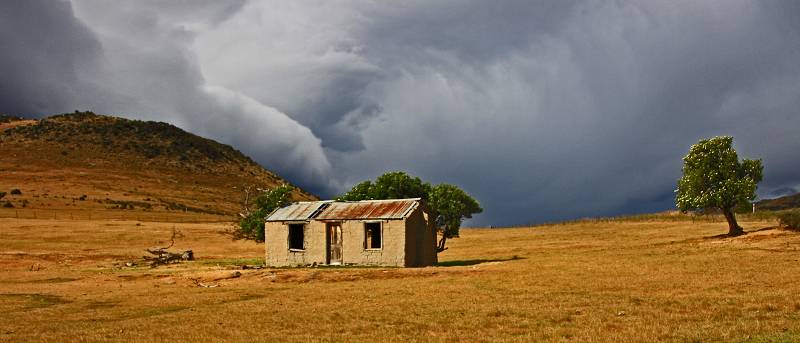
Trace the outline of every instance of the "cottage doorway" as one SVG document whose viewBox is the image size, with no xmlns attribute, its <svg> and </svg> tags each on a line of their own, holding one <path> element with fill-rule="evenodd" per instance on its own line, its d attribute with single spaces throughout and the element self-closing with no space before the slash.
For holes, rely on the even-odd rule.
<svg viewBox="0 0 800 343">
<path fill-rule="evenodd" d="M 341 223 L 327 223 L 327 241 L 329 242 L 327 252 L 329 265 L 342 265 L 342 232 Z"/>
</svg>

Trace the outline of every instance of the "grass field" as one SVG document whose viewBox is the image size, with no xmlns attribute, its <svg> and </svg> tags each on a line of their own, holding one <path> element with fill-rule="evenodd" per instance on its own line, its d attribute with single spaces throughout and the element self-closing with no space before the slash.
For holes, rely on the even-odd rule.
<svg viewBox="0 0 800 343">
<path fill-rule="evenodd" d="M 528 228 L 462 230 L 462 237 L 448 242 L 450 249 L 440 255 L 441 266 L 425 268 L 328 268 L 240 270 L 239 278 L 226 278 L 242 265 L 259 263 L 264 247 L 251 242 L 232 241 L 225 234 L 227 223 L 167 223 L 111 220 L 25 219 L 3 218 L 0 222 L 0 341 L 254 341 L 545 341 L 605 342 L 610 341 L 704 341 L 788 342 L 800 340 L 800 233 L 773 229 L 770 221 L 742 221 L 749 235 L 735 238 L 714 237 L 728 231 L 725 223 L 680 221 L 586 221 Z M 192 248 L 199 260 L 167 267 L 125 266 L 126 261 L 140 262 L 144 248 L 166 244 L 173 225 L 186 235 L 178 240 L 174 249 Z"/>
</svg>

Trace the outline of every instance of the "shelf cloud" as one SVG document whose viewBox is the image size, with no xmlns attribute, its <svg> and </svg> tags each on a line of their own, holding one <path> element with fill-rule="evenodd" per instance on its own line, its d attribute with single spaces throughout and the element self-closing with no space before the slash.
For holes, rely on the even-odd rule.
<svg viewBox="0 0 800 343">
<path fill-rule="evenodd" d="M 487 211 L 469 222 L 474 225 L 524 224 L 569 218 L 674 209 L 673 191 L 688 147 L 702 138 L 731 134 L 742 157 L 763 159 L 766 173 L 759 194 L 764 197 L 798 190 L 797 158 L 800 111 L 800 5 L 794 1 L 725 1 L 616 2 L 444 1 L 373 2 L 279 1 L 148 1 L 117 3 L 94 0 L 66 1 L 10 1 L 0 3 L 0 71 L 5 77 L 0 86 L 0 113 L 40 116 L 82 109 L 140 119 L 165 121 L 238 148 L 290 180 L 325 197 L 337 194 L 355 183 L 394 170 L 404 170 L 430 181 L 457 184 L 476 197 Z"/>
</svg>

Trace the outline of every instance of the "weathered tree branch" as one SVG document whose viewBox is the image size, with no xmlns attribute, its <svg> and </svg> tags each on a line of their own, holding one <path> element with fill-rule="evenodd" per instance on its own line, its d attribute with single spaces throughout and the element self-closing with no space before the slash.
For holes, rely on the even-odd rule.
<svg viewBox="0 0 800 343">
<path fill-rule="evenodd" d="M 176 263 L 182 261 L 187 261 L 194 260 L 193 252 L 192 250 L 188 250 L 177 252 L 171 252 L 166 250 L 174 246 L 176 237 L 183 237 L 183 234 L 173 226 L 169 245 L 165 247 L 154 247 L 145 249 L 145 251 L 155 256 L 143 256 L 144 260 L 149 262 L 151 268 L 167 264 Z"/>
</svg>

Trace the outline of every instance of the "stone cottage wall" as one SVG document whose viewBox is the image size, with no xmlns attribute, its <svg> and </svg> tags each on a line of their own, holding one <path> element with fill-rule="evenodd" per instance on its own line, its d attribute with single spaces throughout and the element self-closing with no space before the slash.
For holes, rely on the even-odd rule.
<svg viewBox="0 0 800 343">
<path fill-rule="evenodd" d="M 343 234 L 343 263 L 348 264 L 373 265 L 398 266 L 403 266 L 405 261 L 405 220 L 392 220 L 370 221 L 353 220 L 342 222 Z M 383 233 L 383 245 L 381 249 L 373 250 L 367 250 L 364 248 L 365 234 L 365 222 L 381 222 Z"/>
<path fill-rule="evenodd" d="M 302 251 L 290 251 L 288 248 L 288 240 L 289 228 L 288 223 L 280 222 L 267 222 L 265 225 L 265 265 L 278 267 L 285 266 L 299 266 L 326 263 L 326 228 L 325 223 L 314 221 L 305 223 L 304 245 L 306 250 Z"/>
<path fill-rule="evenodd" d="M 405 266 L 410 267 L 418 267 L 435 265 L 437 263 L 436 246 L 436 235 L 435 228 L 430 220 L 426 220 L 427 214 L 423 211 L 422 207 L 418 207 L 406 218 L 406 240 L 405 244 L 406 256 Z"/>
</svg>

